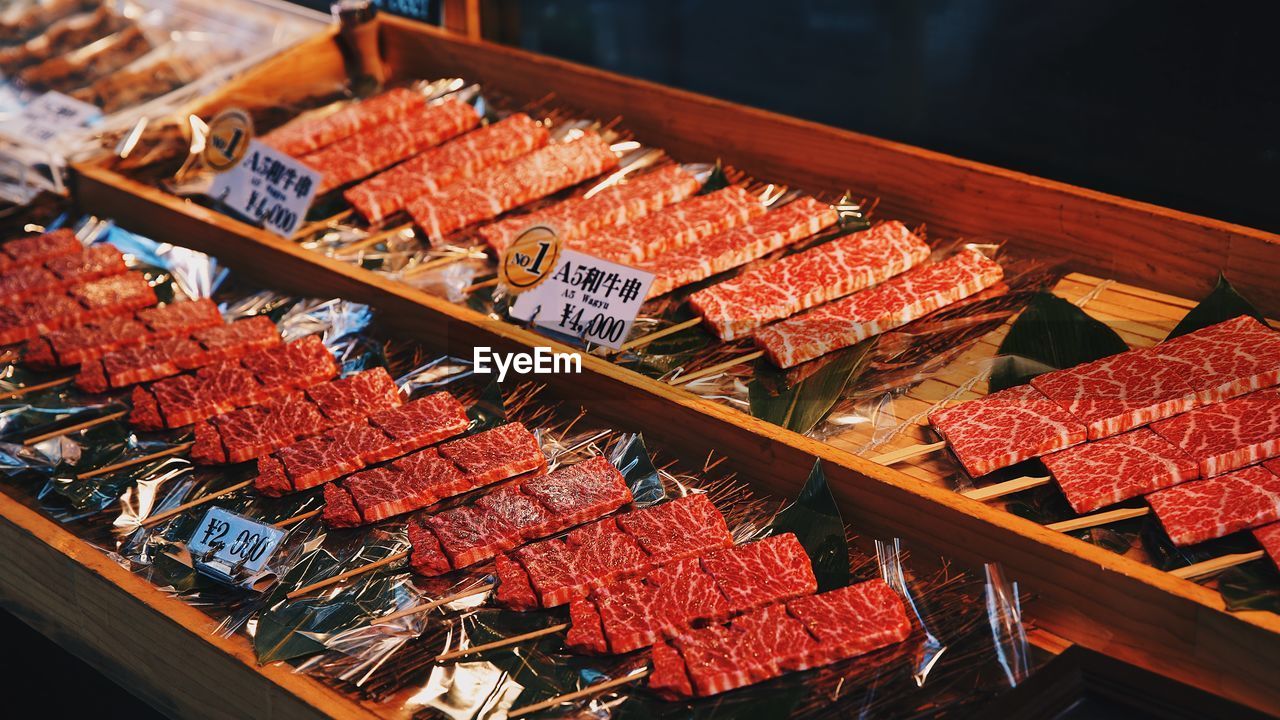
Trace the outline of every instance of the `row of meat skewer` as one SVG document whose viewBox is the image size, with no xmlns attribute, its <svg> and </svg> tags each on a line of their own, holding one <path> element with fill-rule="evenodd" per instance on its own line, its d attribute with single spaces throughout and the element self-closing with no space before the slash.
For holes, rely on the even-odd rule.
<svg viewBox="0 0 1280 720">
<path fill-rule="evenodd" d="M 650 299 L 698 283 L 809 240 L 823 240 L 815 246 L 697 291 L 688 305 L 721 340 L 754 338 L 762 353 L 777 366 L 792 367 L 902 325 L 998 284 L 1004 275 L 1000 265 L 972 248 L 930 264 L 931 247 L 900 223 L 887 221 L 865 232 L 840 235 L 838 209 L 810 197 L 754 195 L 738 184 L 705 193 L 690 170 L 670 163 L 639 173 L 619 166 L 619 153 L 599 132 L 574 128 L 558 137 L 523 112 L 482 127 L 475 112 L 453 94 L 429 102 L 412 88 L 398 88 L 319 118 L 302 117 L 264 136 L 261 140 L 312 165 L 324 175 L 326 189 L 345 187 L 343 197 L 372 223 L 381 223 L 403 211 L 430 242 L 444 245 L 469 232 L 498 257 L 530 226 L 552 226 L 563 246 L 654 273 Z M 612 171 L 606 180 L 590 190 L 518 215 L 510 212 Z M 455 135 L 439 145 L 442 134 L 420 130 L 439 125 Z"/>
</svg>

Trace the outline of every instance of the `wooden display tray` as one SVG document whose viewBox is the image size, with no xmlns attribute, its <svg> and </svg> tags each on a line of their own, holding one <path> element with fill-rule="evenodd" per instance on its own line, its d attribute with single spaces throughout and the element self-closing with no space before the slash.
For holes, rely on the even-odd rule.
<svg viewBox="0 0 1280 720">
<path fill-rule="evenodd" d="M 1021 252 L 1066 258 L 1071 269 L 1182 297 L 1197 297 L 1208 291 L 1220 267 L 1270 315 L 1280 315 L 1280 237 L 1267 233 L 1114 197 L 716 100 L 501 46 L 467 40 L 427 26 L 388 17 L 381 20 L 380 45 L 391 78 L 465 77 L 500 89 L 517 100 L 535 100 L 553 89 L 562 102 L 606 119 L 620 114 L 641 141 L 666 149 L 679 159 L 723 158 L 757 177 L 817 190 L 851 187 L 855 193 L 881 198 L 880 215 L 929 224 L 932 234 L 1002 239 Z M 1280 616 L 1262 612 L 1228 613 L 1217 593 L 854 455 L 842 448 L 793 433 L 591 357 L 583 357 L 583 375 L 536 376 L 569 401 L 582 403 L 606 421 L 642 430 L 659 443 L 683 455 L 715 447 L 741 477 L 777 495 L 795 493 L 816 457 L 823 459 L 848 521 L 864 536 L 899 536 L 972 567 L 997 559 L 1038 599 L 1031 609 L 1036 623 L 1070 640 L 1255 707 L 1280 713 Z M 273 286 L 314 295 L 339 295 L 378 306 L 384 318 L 438 349 L 469 357 L 474 344 L 509 352 L 539 345 L 566 352 L 572 348 L 320 254 L 118 174 L 96 163 L 76 165 L 74 187 L 84 208 L 161 240 L 170 239 L 214 254 L 238 271 Z M 264 98 L 283 103 L 337 87 L 344 76 L 343 57 L 333 35 L 302 44 L 232 83 L 193 111 L 206 116 L 224 107 L 253 106 Z"/>
</svg>

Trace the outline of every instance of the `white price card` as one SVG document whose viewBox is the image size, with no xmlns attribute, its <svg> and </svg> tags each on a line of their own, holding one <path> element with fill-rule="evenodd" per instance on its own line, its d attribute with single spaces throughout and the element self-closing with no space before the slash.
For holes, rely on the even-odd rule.
<svg viewBox="0 0 1280 720">
<path fill-rule="evenodd" d="M 199 565 L 207 566 L 230 577 L 260 572 L 287 533 L 273 526 L 260 523 L 243 516 L 215 506 L 206 512 L 187 545 L 194 561 Z"/>
<path fill-rule="evenodd" d="M 654 277 L 651 273 L 604 260 L 568 249 L 562 251 L 554 269 L 546 280 L 517 296 L 510 315 L 549 329 L 617 350 L 625 342 Z"/>
<path fill-rule="evenodd" d="M 321 177 L 320 173 L 289 156 L 255 140 L 251 140 L 243 158 L 232 168 L 215 176 L 209 194 L 244 216 L 262 222 L 265 228 L 281 236 L 292 237 L 304 218 L 316 193 Z"/>
<path fill-rule="evenodd" d="M 17 140 L 37 144 L 44 144 L 52 141 L 65 131 L 86 126 L 101 114 L 99 108 L 61 93 L 51 91 L 40 96 L 28 104 L 13 118 L 4 123 L 2 129 L 5 134 Z"/>
</svg>

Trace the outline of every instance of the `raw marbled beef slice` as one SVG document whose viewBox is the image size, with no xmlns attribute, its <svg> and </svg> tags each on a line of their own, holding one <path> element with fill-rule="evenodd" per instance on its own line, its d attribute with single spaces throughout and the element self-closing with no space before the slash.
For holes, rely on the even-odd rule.
<svg viewBox="0 0 1280 720">
<path fill-rule="evenodd" d="M 1030 385 L 1021 385 L 931 413 L 928 419 L 948 443 L 969 474 L 978 477 L 1027 459 L 1069 447 L 1085 441 L 1088 435 L 1085 426 Z"/>
<path fill-rule="evenodd" d="M 1160 359 L 1182 365 L 1188 382 L 1198 391 L 1201 403 L 1215 403 L 1256 390 L 1280 384 L 1280 334 L 1252 317 L 1241 316 L 1162 343 L 1152 349 Z"/>
<path fill-rule="evenodd" d="M 1189 455 L 1146 428 L 1140 428 L 1117 436 L 1079 445 L 1045 456 L 1042 460 L 1077 513 L 1088 513 L 1113 504 L 1198 478 L 1199 466 Z"/>
<path fill-rule="evenodd" d="M 1180 448 L 1198 462 L 1202 476 L 1211 477 L 1280 455 L 1280 387 L 1259 391 L 1221 403 L 1207 406 L 1155 423 L 1151 427 L 1156 433 Z"/>
<path fill-rule="evenodd" d="M 1180 546 L 1195 544 L 1280 520 L 1280 477 L 1260 465 L 1222 475 L 1187 483 L 1148 495 L 1147 500 L 1174 544 Z"/>
</svg>

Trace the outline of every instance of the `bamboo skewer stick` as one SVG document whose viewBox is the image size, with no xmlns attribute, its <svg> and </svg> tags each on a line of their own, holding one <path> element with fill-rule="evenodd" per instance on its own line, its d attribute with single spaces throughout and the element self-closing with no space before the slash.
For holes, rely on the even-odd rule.
<svg viewBox="0 0 1280 720">
<path fill-rule="evenodd" d="M 360 240 L 347 245 L 335 251 L 336 255 L 344 255 L 353 254 L 375 245 L 406 230 L 413 229 L 413 223 L 409 222 L 377 233 L 372 234 Z"/>
<path fill-rule="evenodd" d="M 726 361 L 674 379 L 668 383 L 674 386 L 688 384 L 696 380 L 713 375 L 724 370 L 749 362 L 763 356 L 763 351 L 757 351 Z"/>
<path fill-rule="evenodd" d="M 495 277 L 469 286 L 463 289 L 463 294 L 469 294 L 477 290 L 496 286 L 500 283 L 500 279 Z"/>
<path fill-rule="evenodd" d="M 279 522 L 274 526 L 282 529 L 319 515 L 323 512 L 323 507 L 309 512 L 300 514 Z"/>
<path fill-rule="evenodd" d="M 428 611 L 453 602 L 492 591 L 497 586 L 493 584 L 485 584 L 441 598 L 406 608 L 376 619 L 371 624 L 384 624 L 405 617 Z"/>
<path fill-rule="evenodd" d="M 961 493 L 967 497 L 977 500 L 984 501 L 1001 497 L 1034 488 L 1049 485 L 1053 480 L 1048 476 L 1037 476 L 1035 477 L 1022 477 L 984 487 L 967 490 Z"/>
<path fill-rule="evenodd" d="M 620 347 L 619 351 L 625 351 L 646 345 L 664 337 L 668 336 L 689 328 L 696 326 L 702 322 L 701 317 L 696 317 L 681 323 L 675 324 L 661 330 L 655 332 L 627 342 Z"/>
<path fill-rule="evenodd" d="M 506 716 L 513 719 L 548 709 L 567 702 L 599 693 L 609 689 L 641 680 L 650 675 L 652 671 L 650 668 L 645 668 L 638 672 L 586 687 L 580 690 L 559 696 L 537 703 L 515 709 Z"/>
<path fill-rule="evenodd" d="M 1138 508 L 1123 508 L 1101 512 L 1081 517 L 1046 525 L 1047 529 L 1063 532 L 1075 531 L 1144 516 L 1150 513 L 1150 507 L 1140 507 Z"/>
<path fill-rule="evenodd" d="M 412 277 L 422 273 L 472 258 L 472 254 L 481 250 L 481 246 L 475 246 L 464 249 L 466 251 L 452 253 L 448 255 L 430 260 L 413 267 L 402 273 L 402 277 Z"/>
<path fill-rule="evenodd" d="M 145 455 L 107 465 L 78 475 L 77 479 L 84 480 L 103 475 L 119 470 L 146 463 L 152 460 L 179 454 L 190 448 L 195 443 L 189 442 Z"/>
<path fill-rule="evenodd" d="M 23 387 L 0 395 L 0 400 L 16 398 L 42 390 L 48 389 L 65 384 L 74 380 L 75 376 L 73 375 Z"/>
<path fill-rule="evenodd" d="M 1261 550 L 1244 553 L 1230 554 L 1171 570 L 1170 574 L 1183 579 L 1195 579 L 1214 574 L 1235 566 L 1261 559 L 1266 557 L 1266 552 Z"/>
<path fill-rule="evenodd" d="M 889 466 L 941 450 L 947 446 L 945 440 L 933 443 L 912 445 L 872 457 L 871 461 L 882 465 Z"/>
<path fill-rule="evenodd" d="M 292 240 L 299 240 L 304 239 L 316 231 L 332 226 L 352 216 L 355 209 L 348 209 L 331 216 L 305 225 L 294 233 Z"/>
<path fill-rule="evenodd" d="M 561 623 L 537 630 L 475 646 L 456 650 L 444 653 L 435 658 L 435 662 L 446 662 L 470 655 L 479 654 L 493 650 L 519 644 L 526 641 L 540 638 L 558 633 L 569 628 L 569 623 Z"/>
<path fill-rule="evenodd" d="M 48 432 L 22 440 L 24 446 L 31 446 L 50 438 L 68 434 L 93 427 L 126 416 L 129 411 L 124 410 L 94 418 L 65 428 Z"/>
<path fill-rule="evenodd" d="M 186 511 L 186 510 L 206 504 L 216 499 L 253 485 L 253 480 L 247 480 L 182 504 L 149 518 L 140 525 L 144 527 L 151 527 L 169 518 Z"/>
<path fill-rule="evenodd" d="M 409 550 L 403 550 L 392 554 L 382 559 L 357 568 L 352 569 L 331 577 L 299 588 L 286 595 L 286 599 L 290 600 L 339 583 L 346 580 L 392 564 L 408 557 L 410 553 Z"/>
</svg>

